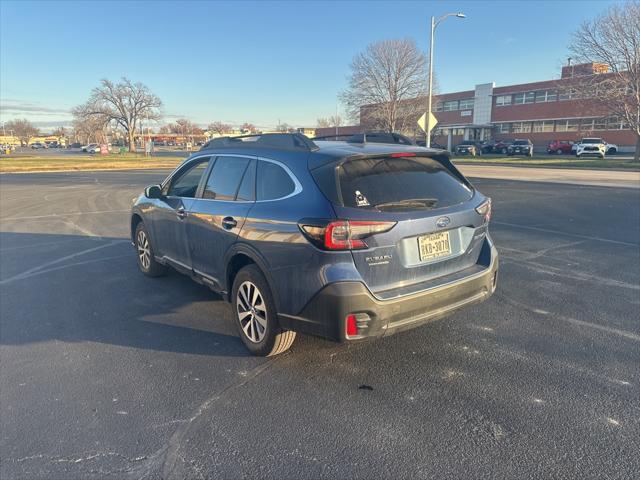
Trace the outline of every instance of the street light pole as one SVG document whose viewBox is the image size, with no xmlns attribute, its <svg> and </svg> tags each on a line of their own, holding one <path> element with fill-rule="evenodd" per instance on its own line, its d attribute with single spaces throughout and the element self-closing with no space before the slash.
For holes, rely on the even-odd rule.
<svg viewBox="0 0 640 480">
<path fill-rule="evenodd" d="M 452 13 L 446 14 L 436 20 L 434 16 L 431 17 L 430 39 L 429 60 L 428 96 L 426 119 L 425 123 L 426 127 L 426 135 L 425 144 L 428 149 L 431 145 L 430 133 L 431 129 L 430 120 L 432 108 L 432 95 L 433 83 L 432 79 L 433 75 L 433 59 L 434 37 L 436 28 L 442 21 L 451 16 L 454 16 L 458 18 L 466 18 L 462 12 Z"/>
</svg>

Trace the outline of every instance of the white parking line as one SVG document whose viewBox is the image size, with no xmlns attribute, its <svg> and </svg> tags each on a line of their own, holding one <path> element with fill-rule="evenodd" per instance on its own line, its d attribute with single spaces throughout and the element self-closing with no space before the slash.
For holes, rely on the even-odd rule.
<svg viewBox="0 0 640 480">
<path fill-rule="evenodd" d="M 47 262 L 32 268 L 26 271 L 8 278 L 0 281 L 0 285 L 5 285 L 14 282 L 14 281 L 24 279 L 39 273 L 41 270 L 64 261 L 83 255 L 116 245 L 130 242 L 127 240 L 118 240 L 91 248 Z"/>
<path fill-rule="evenodd" d="M 121 213 L 130 212 L 130 210 L 107 210 L 103 211 L 97 211 L 79 212 L 57 213 L 46 215 L 31 216 L 17 217 L 8 217 L 0 218 L 0 222 L 10 220 L 26 220 L 37 219 L 50 218 L 80 215 L 104 214 L 113 213 Z"/>
</svg>

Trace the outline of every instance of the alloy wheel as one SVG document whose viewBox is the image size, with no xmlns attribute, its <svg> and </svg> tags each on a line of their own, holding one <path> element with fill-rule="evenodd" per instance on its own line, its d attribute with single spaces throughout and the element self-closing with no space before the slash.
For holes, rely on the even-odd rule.
<svg viewBox="0 0 640 480">
<path fill-rule="evenodd" d="M 151 253 L 148 239 L 146 234 L 143 230 L 139 230 L 137 237 L 137 247 L 139 259 L 141 265 L 145 270 L 149 269 L 151 262 Z"/>
<path fill-rule="evenodd" d="M 267 314 L 266 305 L 261 293 L 255 284 L 249 281 L 244 281 L 237 290 L 236 306 L 238 318 L 242 330 L 247 338 L 254 343 L 258 343 L 262 341 L 266 334 L 267 322 Z"/>
</svg>

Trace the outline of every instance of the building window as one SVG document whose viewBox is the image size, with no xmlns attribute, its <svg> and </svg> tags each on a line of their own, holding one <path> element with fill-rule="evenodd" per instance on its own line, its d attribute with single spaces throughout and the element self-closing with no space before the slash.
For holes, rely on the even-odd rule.
<svg viewBox="0 0 640 480">
<path fill-rule="evenodd" d="M 465 99 L 459 101 L 459 109 L 462 110 L 466 110 L 473 109 L 474 107 L 474 99 Z"/>
<path fill-rule="evenodd" d="M 619 130 L 623 128 L 623 122 L 617 117 L 610 117 L 607 121 L 607 129 L 610 130 Z"/>
<path fill-rule="evenodd" d="M 496 125 L 497 133 L 510 133 L 510 123 L 500 123 Z"/>
<path fill-rule="evenodd" d="M 578 131 L 580 122 L 574 118 L 570 120 L 560 120 L 556 122 L 556 132 L 567 132 Z"/>
<path fill-rule="evenodd" d="M 554 130 L 554 122 L 552 121 L 535 121 L 537 122 L 533 122 L 533 131 L 534 133 L 541 132 L 553 132 Z"/>
<path fill-rule="evenodd" d="M 595 119 L 594 121 L 593 130 L 606 130 L 606 118 L 602 118 L 598 119 Z"/>
<path fill-rule="evenodd" d="M 594 119 L 582 119 L 580 122 L 580 130 L 585 132 L 594 130 Z"/>
<path fill-rule="evenodd" d="M 439 103 L 436 103 L 435 111 L 439 112 L 443 111 L 443 103 L 441 102 L 437 102 Z"/>
<path fill-rule="evenodd" d="M 554 90 L 543 90 L 535 92 L 535 102 L 538 103 L 549 102 L 556 101 L 557 97 L 557 92 Z"/>
<path fill-rule="evenodd" d="M 443 103 L 443 111 L 453 111 L 458 110 L 458 102 L 457 100 L 455 101 L 447 101 Z"/>
<path fill-rule="evenodd" d="M 511 127 L 512 129 L 512 133 L 530 133 L 531 131 L 531 122 L 514 122 Z"/>
<path fill-rule="evenodd" d="M 535 99 L 535 92 L 521 92 L 523 93 L 518 93 L 514 95 L 514 103 L 517 104 L 527 104 L 534 103 Z"/>
<path fill-rule="evenodd" d="M 511 105 L 512 101 L 512 96 L 510 95 L 502 95 L 496 97 L 496 106 L 506 106 Z"/>
<path fill-rule="evenodd" d="M 570 89 L 565 89 L 560 91 L 558 95 L 558 100 L 563 101 L 576 99 L 580 98 L 580 97 L 576 89 L 572 88 L 568 88 Z"/>
</svg>

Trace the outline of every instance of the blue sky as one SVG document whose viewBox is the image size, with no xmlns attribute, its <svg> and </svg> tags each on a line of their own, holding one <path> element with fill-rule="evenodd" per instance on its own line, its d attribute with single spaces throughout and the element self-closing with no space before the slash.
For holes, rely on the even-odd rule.
<svg viewBox="0 0 640 480">
<path fill-rule="evenodd" d="M 560 67 L 566 60 L 570 33 L 582 20 L 594 17 L 614 2 L 597 0 L 587 1 L 350 1 L 174 2 L 170 1 L 116 2 L 81 1 L 69 2 L 52 1 L 38 2 L 0 0 L 0 114 L 2 121 L 22 116 L 40 124 L 68 123 L 70 108 L 84 101 L 101 78 L 117 79 L 122 76 L 147 84 L 163 101 L 167 122 L 181 115 L 203 125 L 216 120 L 237 124 L 248 121 L 263 127 L 274 126 L 280 121 L 299 126 L 315 126 L 317 118 L 335 113 L 338 92 L 345 87 L 350 60 L 370 43 L 384 39 L 411 37 L 428 53 L 429 16 L 463 10 L 467 19 L 450 18 L 437 31 L 434 65 L 441 92 L 472 89 L 475 84 L 495 81 L 498 86 L 559 77 Z"/>
</svg>

